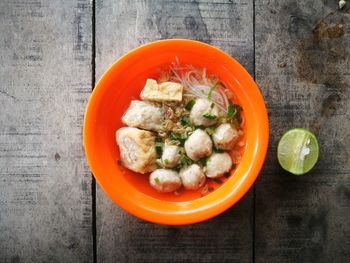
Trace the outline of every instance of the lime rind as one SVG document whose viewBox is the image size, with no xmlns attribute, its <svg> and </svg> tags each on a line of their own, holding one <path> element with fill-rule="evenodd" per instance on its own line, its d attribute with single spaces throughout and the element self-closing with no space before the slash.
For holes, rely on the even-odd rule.
<svg viewBox="0 0 350 263">
<path fill-rule="evenodd" d="M 295 175 L 302 175 L 310 171 L 314 167 L 317 162 L 319 155 L 319 148 L 317 140 L 314 134 L 308 130 L 301 128 L 295 128 L 289 130 L 283 134 L 278 144 L 277 153 L 277 157 L 279 162 L 283 169 Z"/>
</svg>

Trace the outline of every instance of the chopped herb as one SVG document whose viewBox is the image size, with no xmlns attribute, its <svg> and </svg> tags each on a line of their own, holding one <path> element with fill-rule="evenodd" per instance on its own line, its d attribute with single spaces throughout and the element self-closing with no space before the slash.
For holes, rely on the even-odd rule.
<svg viewBox="0 0 350 263">
<path fill-rule="evenodd" d="M 218 82 L 212 87 L 211 87 L 208 93 L 208 100 L 211 100 L 212 96 L 212 93 L 216 87 L 218 83 Z"/>
<path fill-rule="evenodd" d="M 186 133 L 181 133 L 183 134 L 172 132 L 170 132 L 169 137 L 172 141 L 179 141 L 180 144 L 183 145 L 185 141 L 188 137 Z"/>
<path fill-rule="evenodd" d="M 213 187 L 209 187 L 208 190 L 210 192 L 211 192 L 215 189 Z"/>
<path fill-rule="evenodd" d="M 211 114 L 207 112 L 202 115 L 202 116 L 208 119 L 215 119 L 218 117 L 216 116 Z"/>
<path fill-rule="evenodd" d="M 169 164 L 169 160 L 168 159 L 164 159 L 163 162 L 166 166 L 167 165 Z"/>
<path fill-rule="evenodd" d="M 184 117 L 181 117 L 180 121 L 181 125 L 186 126 L 186 125 L 190 125 L 190 121 L 188 117 L 186 116 L 182 116 Z"/>
<path fill-rule="evenodd" d="M 119 159 L 117 162 L 117 163 L 120 167 L 122 165 L 122 161 Z"/>
<path fill-rule="evenodd" d="M 233 163 L 231 169 L 235 169 L 237 165 L 236 163 Z"/>
<path fill-rule="evenodd" d="M 158 136 L 155 138 L 156 143 L 157 142 L 162 142 L 162 138 Z"/>
<path fill-rule="evenodd" d="M 177 133 L 174 132 L 170 132 L 169 137 L 170 139 L 175 140 L 179 140 L 181 137 L 181 135 Z"/>
<path fill-rule="evenodd" d="M 198 164 L 203 167 L 206 166 L 207 162 L 209 158 L 210 157 L 204 157 L 198 160 Z"/>
<path fill-rule="evenodd" d="M 210 108 L 213 109 L 215 105 L 216 104 L 212 103 L 211 104 Z"/>
<path fill-rule="evenodd" d="M 156 142 L 155 151 L 156 149 L 157 157 L 161 157 L 163 150 L 163 144 L 159 142 Z"/>
<path fill-rule="evenodd" d="M 202 125 L 197 125 L 199 126 L 195 126 L 195 129 L 204 129 L 204 126 Z"/>
<path fill-rule="evenodd" d="M 192 164 L 194 162 L 185 154 L 181 154 L 180 162 L 182 166 L 186 167 Z"/>
<path fill-rule="evenodd" d="M 233 104 L 230 104 L 228 107 L 228 109 L 226 117 L 228 119 L 232 118 L 235 113 L 236 109 Z"/>
<path fill-rule="evenodd" d="M 189 111 L 193 108 L 193 107 L 196 101 L 195 100 L 191 100 L 186 104 L 185 109 Z"/>
<path fill-rule="evenodd" d="M 235 118 L 238 122 L 240 124 L 242 120 L 241 117 L 241 111 L 243 111 L 242 107 L 240 105 L 236 104 L 230 104 L 228 108 L 228 110 L 226 118 L 228 119 Z"/>
<path fill-rule="evenodd" d="M 229 173 L 231 172 L 226 172 L 225 174 L 224 172 L 224 177 L 227 178 L 229 178 L 231 174 Z"/>
<path fill-rule="evenodd" d="M 170 143 L 172 145 L 178 145 L 180 142 L 176 140 L 171 140 Z"/>
<path fill-rule="evenodd" d="M 224 153 L 225 151 L 221 149 L 214 148 L 214 152 L 219 153 Z"/>
<path fill-rule="evenodd" d="M 218 120 L 219 123 L 226 123 L 227 121 L 228 120 L 224 117 L 220 117 Z"/>
<path fill-rule="evenodd" d="M 215 132 L 215 127 L 208 127 L 204 130 L 209 134 L 207 135 L 213 135 Z"/>
<path fill-rule="evenodd" d="M 179 164 L 174 167 L 170 169 L 177 172 L 179 172 L 181 170 L 182 166 L 183 165 Z"/>
<path fill-rule="evenodd" d="M 155 177 L 154 180 L 156 184 L 159 184 L 160 182 L 158 177 Z"/>
<path fill-rule="evenodd" d="M 214 178 L 214 181 L 218 184 L 222 184 L 223 183 L 220 179 L 216 178 Z"/>
</svg>

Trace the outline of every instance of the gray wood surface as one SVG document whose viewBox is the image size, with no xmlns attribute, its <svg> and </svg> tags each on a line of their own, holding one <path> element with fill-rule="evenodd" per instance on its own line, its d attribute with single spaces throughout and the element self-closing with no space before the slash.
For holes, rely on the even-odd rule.
<svg viewBox="0 0 350 263">
<path fill-rule="evenodd" d="M 256 2 L 256 75 L 258 84 L 262 87 L 269 111 L 271 138 L 268 156 L 263 171 L 256 184 L 256 245 L 255 256 L 256 262 L 350 262 L 350 229 L 349 225 L 350 211 L 350 125 L 349 96 L 350 72 L 349 63 L 350 45 L 349 10 L 337 11 L 337 1 L 269 1 Z M 276 154 L 277 140 L 287 129 L 294 127 L 305 127 L 317 133 L 320 144 L 320 159 L 314 170 L 303 177 L 290 176 L 277 165 Z"/>
<path fill-rule="evenodd" d="M 200 40 L 221 48 L 236 58 L 253 73 L 253 6 L 251 1 L 189 1 L 177 0 L 175 1 L 97 1 L 96 8 L 96 60 L 97 78 L 103 73 L 111 63 L 125 52 L 143 43 L 159 39 L 170 38 L 188 38 Z M 160 226 L 144 222 L 124 212 L 108 199 L 99 187 L 97 193 L 97 258 L 99 262 L 167 262 L 252 262 L 253 228 L 253 196 L 251 192 L 236 206 L 217 218 L 196 225 L 183 227 L 172 227 Z"/>
<path fill-rule="evenodd" d="M 90 262 L 92 257 L 91 174 L 85 161 L 81 138 L 82 123 L 84 110 L 91 88 L 91 1 L 51 1 L 1 0 L 0 5 L 0 153 L 0 262 Z"/>
<path fill-rule="evenodd" d="M 260 0 L 139 0 L 135 1 L 92 0 L 56 1 L 34 0 L 0 0 L 0 262 L 94 262 L 94 254 L 98 262 L 274 262 L 282 263 L 301 262 L 350 262 L 350 83 L 350 4 L 342 11 L 337 10 L 337 0 L 294 1 Z M 145 222 L 126 213 L 109 200 L 97 184 L 95 196 L 90 172 L 85 160 L 81 135 L 84 110 L 95 78 L 99 78 L 112 62 L 129 50 L 149 41 L 167 38 L 186 38 L 200 40 L 222 49 L 240 61 L 256 79 L 266 101 L 269 113 L 270 129 L 270 145 L 266 162 L 254 188 L 236 205 L 221 215 L 206 222 L 184 227 L 160 226 Z M 293 127 L 305 127 L 315 132 L 319 139 L 321 150 L 319 162 L 313 171 L 302 177 L 291 176 L 280 168 L 276 159 L 277 141 L 286 130 Z M 96 200 L 96 215 L 93 208 Z"/>
</svg>

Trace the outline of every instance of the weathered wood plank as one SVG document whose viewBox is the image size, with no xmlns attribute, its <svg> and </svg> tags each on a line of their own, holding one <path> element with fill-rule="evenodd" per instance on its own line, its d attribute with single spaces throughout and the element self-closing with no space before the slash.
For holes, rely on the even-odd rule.
<svg viewBox="0 0 350 263">
<path fill-rule="evenodd" d="M 262 87 L 269 111 L 271 129 L 271 139 L 269 152 L 262 175 L 258 180 L 256 186 L 256 246 L 255 257 L 257 262 L 350 262 L 350 227 L 349 223 L 350 213 L 349 205 L 350 191 L 350 129 L 350 99 L 350 70 L 349 66 L 350 42 L 349 26 L 350 19 L 349 10 L 332 12 L 337 9 L 337 1 L 280 1 L 271 0 L 256 2 L 256 76 L 258 84 Z M 302 177 L 296 177 L 289 175 L 278 166 L 276 156 L 277 141 L 284 131 L 294 127 L 307 127 L 318 135 L 321 149 L 319 162 L 313 171 Z"/>
<path fill-rule="evenodd" d="M 69 1 L 9 0 L 0 2 L 0 120 L 0 262 L 90 262 L 92 257 L 91 214 L 91 175 L 85 162 L 81 139 L 82 122 L 84 110 L 91 88 L 91 2 L 83 0 Z"/>
<path fill-rule="evenodd" d="M 235 57 L 253 73 L 253 9 L 251 1 L 186 1 L 181 0 L 171 1 L 104 1 L 96 2 L 96 60 L 97 78 L 101 75 L 111 63 L 125 52 L 141 44 L 158 39 L 171 38 L 188 38 L 200 40 L 219 47 Z M 144 222 L 124 212 L 112 203 L 98 186 L 97 193 L 97 254 L 99 262 L 177 262 L 252 262 L 252 193 L 250 193 L 233 208 L 222 215 L 207 222 L 185 227 L 170 227 L 160 226 Z"/>
</svg>

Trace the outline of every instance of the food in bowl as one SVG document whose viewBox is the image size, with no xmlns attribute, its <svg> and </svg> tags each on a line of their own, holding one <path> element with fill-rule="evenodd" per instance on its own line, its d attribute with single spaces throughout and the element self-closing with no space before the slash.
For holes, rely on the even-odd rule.
<svg viewBox="0 0 350 263">
<path fill-rule="evenodd" d="M 175 192 L 176 195 L 184 191 L 199 191 L 203 196 L 214 189 L 206 184 L 207 180 L 214 180 L 221 185 L 220 177 L 229 177 L 231 172 L 240 161 L 239 150 L 243 143 L 240 139 L 244 133 L 242 127 L 243 123 L 242 108 L 237 102 L 234 95 L 217 76 L 208 74 L 205 68 L 196 68 L 191 65 L 181 66 L 177 60 L 156 79 L 148 78 L 140 95 L 140 100 L 132 100 L 121 121 L 128 127 L 119 128 L 116 132 L 116 140 L 120 151 L 121 165 L 135 172 L 143 174 L 149 173 L 149 184 L 157 191 L 163 193 Z"/>
</svg>

